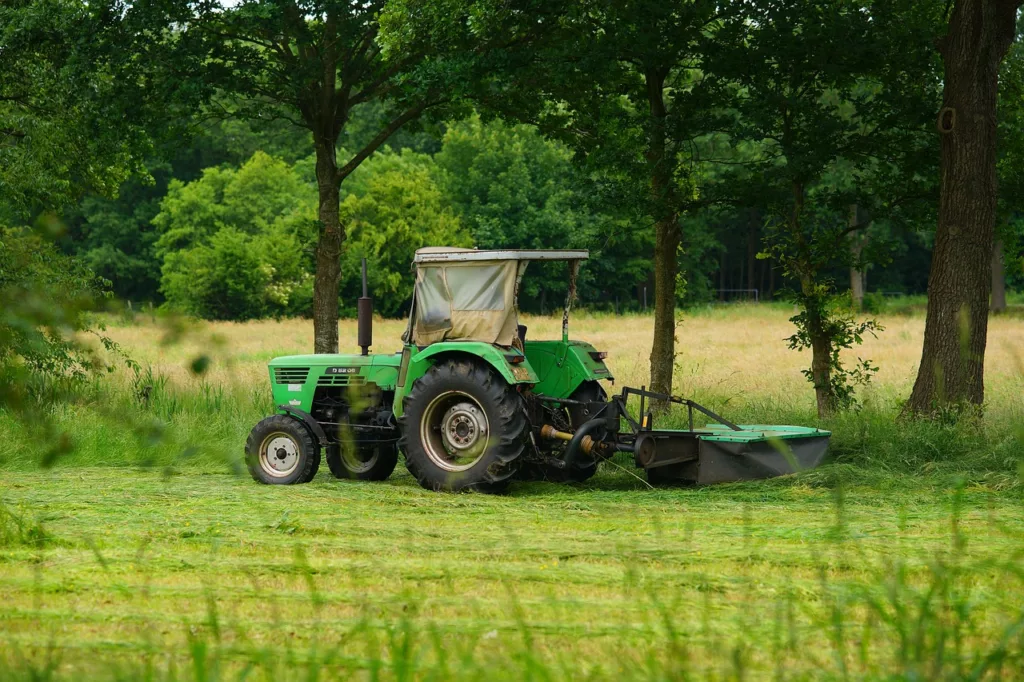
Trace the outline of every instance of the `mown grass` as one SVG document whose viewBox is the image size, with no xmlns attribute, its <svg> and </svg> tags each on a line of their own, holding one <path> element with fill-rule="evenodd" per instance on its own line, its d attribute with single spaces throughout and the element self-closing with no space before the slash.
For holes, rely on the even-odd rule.
<svg viewBox="0 0 1024 682">
<path fill-rule="evenodd" d="M 319 479 L 309 486 L 270 489 L 230 475 L 175 475 L 96 468 L 20 474 L 4 487 L 5 504 L 41 517 L 53 541 L 0 547 L 0 624 L 4 644 L 0 676 L 226 679 L 348 678 L 421 679 L 679 679 L 687 673 L 699 678 L 866 679 L 894 676 L 921 679 L 1014 679 L 1024 672 L 1022 557 L 1024 522 L 1015 496 L 961 488 L 941 495 L 828 489 L 778 482 L 650 491 L 613 476 L 585 489 L 530 483 L 510 497 L 436 495 L 419 489 L 406 474 L 379 485 Z"/>
<path fill-rule="evenodd" d="M 991 398 L 982 423 L 897 422 L 898 399 L 908 393 L 920 354 L 920 316 L 883 317 L 887 330 L 862 350 L 883 367 L 862 408 L 820 424 L 834 431 L 830 463 L 795 477 L 707 488 L 648 488 L 623 456 L 583 486 L 517 483 L 509 496 L 441 495 L 420 490 L 402 467 L 383 485 L 332 480 L 325 470 L 310 486 L 260 487 L 241 474 L 240 451 L 250 427 L 271 409 L 265 364 L 272 356 L 308 350 L 311 332 L 306 321 L 186 326 L 142 320 L 109 331 L 146 369 L 138 377 L 119 369 L 85 391 L 79 401 L 40 414 L 46 432 L 0 414 L 0 679 L 466 679 L 1015 679 L 1024 675 L 1023 523 L 1019 469 L 1024 441 L 1024 321 L 1009 315 L 993 320 L 986 374 Z M 812 394 L 798 371 L 807 358 L 785 350 L 789 310 L 777 305 L 718 308 L 688 313 L 679 328 L 678 390 L 739 421 L 816 425 Z M 619 386 L 644 384 L 651 318 L 579 315 L 573 333 L 609 351 Z M 377 351 L 396 347 L 401 321 L 376 325 Z M 528 318 L 532 337 L 557 337 L 560 319 Z M 46 441 L 63 432 L 71 444 L 42 472 L 38 463 L 53 456 Z M 353 351 L 354 323 L 344 322 L 341 339 Z M 199 356 L 209 361 L 206 371 L 195 373 Z"/>
</svg>

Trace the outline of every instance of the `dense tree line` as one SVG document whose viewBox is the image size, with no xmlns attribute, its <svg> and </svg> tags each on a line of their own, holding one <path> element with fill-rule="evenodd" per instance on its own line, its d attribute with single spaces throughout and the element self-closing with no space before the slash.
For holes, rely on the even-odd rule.
<svg viewBox="0 0 1024 682">
<path fill-rule="evenodd" d="M 930 292 L 925 350 L 910 410 L 924 413 L 947 403 L 980 403 L 988 307 L 1000 308 L 1004 283 L 1021 284 L 1020 131 L 1022 71 L 1014 43 L 1019 1 L 995 0 L 838 2 L 821 0 L 508 2 L 448 0 L 425 5 L 408 0 L 208 3 L 195 0 L 84 3 L 73 0 L 15 0 L 0 11 L 4 68 L 0 80 L 0 212 L 8 230 L 57 211 L 68 228 L 60 247 L 110 282 L 116 295 L 215 319 L 311 314 L 317 352 L 337 350 L 337 316 L 352 311 L 357 260 L 370 260 L 373 289 L 384 314 L 402 315 L 411 285 L 408 261 L 418 246 L 441 243 L 484 247 L 589 247 L 595 256 L 580 287 L 584 304 L 621 310 L 650 305 L 656 315 L 651 387 L 671 391 L 677 307 L 743 289 L 790 297 L 798 306 L 791 347 L 810 350 L 809 376 L 823 416 L 850 404 L 855 384 L 870 378 L 870 362 L 844 368 L 839 354 L 877 326 L 855 314 L 866 291 Z M 550 311 L 565 292 L 564 276 L 544 267 L 522 298 L 526 310 Z"/>
</svg>

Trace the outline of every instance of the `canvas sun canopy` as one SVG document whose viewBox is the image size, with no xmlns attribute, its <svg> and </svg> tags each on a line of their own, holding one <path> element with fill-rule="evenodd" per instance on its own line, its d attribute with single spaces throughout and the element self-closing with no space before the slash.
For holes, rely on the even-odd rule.
<svg viewBox="0 0 1024 682">
<path fill-rule="evenodd" d="M 417 250 L 414 260 L 416 267 L 415 299 L 411 324 L 412 342 L 417 345 L 427 345 L 444 340 L 481 341 L 510 347 L 517 332 L 517 293 L 520 280 L 530 260 L 582 260 L 587 258 L 587 251 L 484 251 L 448 248 L 428 248 Z"/>
<path fill-rule="evenodd" d="M 413 262 L 417 264 L 426 263 L 455 262 L 470 262 L 507 260 L 524 261 L 572 261 L 587 260 L 590 253 L 586 250 L 483 250 L 447 247 L 425 247 L 416 251 Z"/>
</svg>

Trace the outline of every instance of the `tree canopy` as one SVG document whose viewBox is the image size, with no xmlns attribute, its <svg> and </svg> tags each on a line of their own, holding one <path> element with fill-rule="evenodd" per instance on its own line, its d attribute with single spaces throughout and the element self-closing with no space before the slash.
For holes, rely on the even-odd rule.
<svg viewBox="0 0 1024 682">
<path fill-rule="evenodd" d="M 593 257 L 581 274 L 579 294 L 585 305 L 621 311 L 654 308 L 655 332 L 650 362 L 651 387 L 668 393 L 673 387 L 677 306 L 738 297 L 790 297 L 798 306 L 791 346 L 812 351 L 808 371 L 823 415 L 851 404 L 853 384 L 871 374 L 869 360 L 845 367 L 839 355 L 875 327 L 856 312 L 892 290 L 918 294 L 932 286 L 930 327 L 951 354 L 951 297 L 936 291 L 936 263 L 947 262 L 964 236 L 937 217 L 961 186 L 941 185 L 940 152 L 973 131 L 958 112 L 985 104 L 982 164 L 994 174 L 982 206 L 964 220 L 985 216 L 970 251 L 982 278 L 961 281 L 974 311 L 999 284 L 1024 284 L 1019 193 L 1020 53 L 1013 44 L 1017 5 L 999 2 L 999 19 L 979 17 L 980 0 L 920 2 L 650 0 L 504 3 L 491 0 L 383 0 L 354 4 L 337 0 L 141 1 L 14 0 L 0 10 L 0 223 L 10 229 L 34 223 L 56 227 L 57 246 L 121 296 L 219 320 L 303 314 L 314 318 L 316 351 L 337 348 L 337 316 L 353 311 L 360 259 L 367 258 L 380 313 L 404 315 L 413 281 L 407 265 L 416 247 L 441 244 L 483 247 L 590 248 Z M 567 293 L 564 272 L 535 266 L 521 293 L 525 311 L 554 309 Z M 954 71 L 974 36 L 988 36 L 987 66 L 978 72 Z M 940 104 L 954 94 L 955 78 L 986 85 L 985 97 Z M 978 363 L 956 361 L 944 358 L 978 400 Z M 936 401 L 935 367 L 914 402 L 918 412 Z M 985 326 L 977 310 L 970 335 L 980 343 Z"/>
</svg>

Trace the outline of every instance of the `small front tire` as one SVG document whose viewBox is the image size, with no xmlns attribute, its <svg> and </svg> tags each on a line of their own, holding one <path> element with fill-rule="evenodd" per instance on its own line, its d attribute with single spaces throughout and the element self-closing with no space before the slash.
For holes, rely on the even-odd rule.
<svg viewBox="0 0 1024 682">
<path fill-rule="evenodd" d="M 283 485 L 306 483 L 312 480 L 318 469 L 321 457 L 320 448 L 304 424 L 287 415 L 274 415 L 261 421 L 252 429 L 246 443 L 246 465 L 253 479 L 264 484 Z"/>
</svg>

